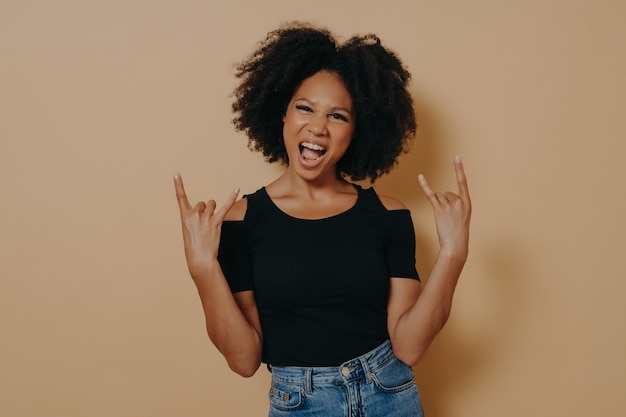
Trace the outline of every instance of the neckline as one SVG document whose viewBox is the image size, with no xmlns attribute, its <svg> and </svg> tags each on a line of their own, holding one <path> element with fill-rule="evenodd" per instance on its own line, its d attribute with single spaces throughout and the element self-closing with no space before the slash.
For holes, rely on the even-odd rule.
<svg viewBox="0 0 626 417">
<path fill-rule="evenodd" d="M 330 216 L 310 219 L 297 217 L 283 211 L 274 201 L 269 195 L 264 185 L 261 189 L 264 196 L 275 210 L 283 216 L 294 220 L 306 222 L 315 222 L 331 220 L 348 214 L 354 210 L 360 203 L 362 199 L 363 188 L 357 184 L 351 184 L 357 192 L 357 197 L 355 203 L 351 206 L 345 210 L 336 214 Z"/>
</svg>

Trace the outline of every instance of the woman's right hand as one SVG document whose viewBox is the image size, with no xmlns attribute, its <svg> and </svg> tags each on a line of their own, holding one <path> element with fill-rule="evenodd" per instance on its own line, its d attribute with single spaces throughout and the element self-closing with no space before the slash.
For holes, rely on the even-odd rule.
<svg viewBox="0 0 626 417">
<path fill-rule="evenodd" d="M 206 202 L 199 202 L 192 207 L 187 197 L 180 174 L 177 171 L 174 175 L 174 185 L 180 211 L 185 254 L 189 272 L 198 285 L 198 280 L 208 275 L 217 262 L 217 258 L 220 240 L 222 222 L 226 214 L 236 201 L 239 191 L 238 187 L 231 193 L 222 207 L 216 211 L 216 203 L 213 199 Z"/>
</svg>

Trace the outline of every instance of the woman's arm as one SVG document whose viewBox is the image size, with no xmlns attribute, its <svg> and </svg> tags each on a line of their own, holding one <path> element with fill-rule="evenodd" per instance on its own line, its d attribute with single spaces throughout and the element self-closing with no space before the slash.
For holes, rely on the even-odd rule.
<svg viewBox="0 0 626 417">
<path fill-rule="evenodd" d="M 419 362 L 434 338 L 444 326 L 450 314 L 453 296 L 457 282 L 468 254 L 469 228 L 471 213 L 471 203 L 465 175 L 460 158 L 455 157 L 455 166 L 458 189 L 458 195 L 451 192 L 440 193 L 432 191 L 423 176 L 419 177 L 420 184 L 426 196 L 433 206 L 440 246 L 439 253 L 430 275 L 422 289 L 421 283 L 410 279 L 391 278 L 388 312 L 388 328 L 394 352 L 399 359 L 412 366 Z"/>
<path fill-rule="evenodd" d="M 174 183 L 181 216 L 185 254 L 189 271 L 199 293 L 205 316 L 207 332 L 212 342 L 225 357 L 230 368 L 237 373 L 245 377 L 252 376 L 260 366 L 262 346 L 262 334 L 253 292 L 246 291 L 233 295 L 227 282 L 217 259 L 222 222 L 232 207 L 234 212 L 245 210 L 245 202 L 240 201 L 237 207 L 233 208 L 238 194 L 238 189 L 231 193 L 224 205 L 216 211 L 216 201 L 200 202 L 192 207 L 188 201 L 180 174 L 174 175 Z"/>
</svg>

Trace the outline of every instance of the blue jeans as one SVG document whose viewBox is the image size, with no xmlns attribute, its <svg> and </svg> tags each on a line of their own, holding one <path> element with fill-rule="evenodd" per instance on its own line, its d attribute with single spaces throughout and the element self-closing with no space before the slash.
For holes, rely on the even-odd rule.
<svg viewBox="0 0 626 417">
<path fill-rule="evenodd" d="M 272 367 L 272 383 L 269 395 L 270 399 L 269 417 L 424 417 L 423 409 L 411 368 L 394 356 L 389 340 L 372 351 L 345 363 L 338 367 Z"/>
</svg>

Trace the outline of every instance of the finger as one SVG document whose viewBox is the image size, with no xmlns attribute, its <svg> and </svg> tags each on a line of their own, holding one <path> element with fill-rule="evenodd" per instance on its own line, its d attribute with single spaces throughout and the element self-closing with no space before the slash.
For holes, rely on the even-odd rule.
<svg viewBox="0 0 626 417">
<path fill-rule="evenodd" d="M 434 197 L 438 203 L 442 205 L 446 205 L 449 202 L 443 193 L 439 192 L 434 192 Z"/>
<path fill-rule="evenodd" d="M 225 216 L 231 208 L 235 202 L 239 193 L 239 186 L 230 193 L 224 204 L 215 214 L 216 220 L 222 222 Z"/>
<path fill-rule="evenodd" d="M 464 170 L 463 164 L 461 159 L 459 156 L 455 156 L 455 169 L 458 188 L 458 194 L 464 201 L 469 202 L 470 199 L 466 176 Z"/>
<path fill-rule="evenodd" d="M 446 191 L 443 195 L 445 198 L 447 202 L 452 202 L 460 198 L 458 195 L 450 191 Z"/>
<path fill-rule="evenodd" d="M 174 172 L 174 184 L 175 188 L 176 196 L 181 214 L 191 209 L 191 206 L 186 195 L 183 183 L 182 178 L 178 172 Z"/>
<path fill-rule="evenodd" d="M 204 213 L 207 207 L 207 204 L 201 201 L 200 201 L 193 207 L 194 212 L 203 213 Z"/>
<path fill-rule="evenodd" d="M 435 194 L 429 186 L 425 178 L 422 174 L 418 174 L 418 180 L 421 187 L 425 195 L 431 202 L 432 203 L 438 202 L 438 201 Z"/>
<path fill-rule="evenodd" d="M 209 200 L 206 202 L 205 209 L 206 214 L 211 215 L 212 215 L 215 210 L 216 206 L 216 202 L 213 200 Z"/>
</svg>

